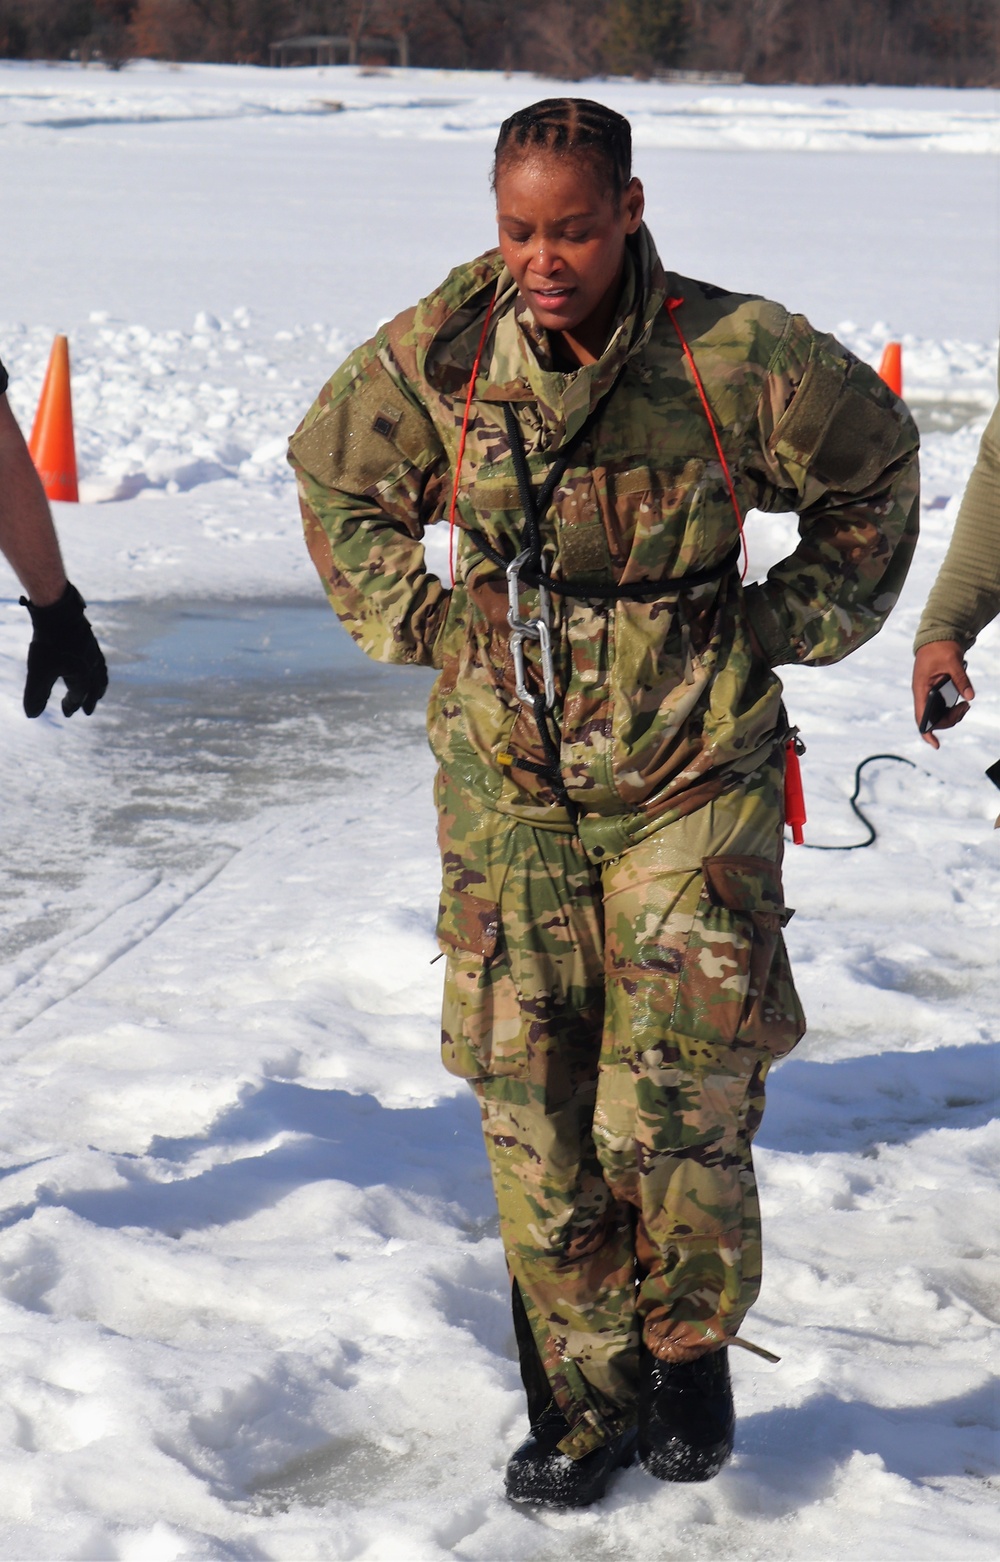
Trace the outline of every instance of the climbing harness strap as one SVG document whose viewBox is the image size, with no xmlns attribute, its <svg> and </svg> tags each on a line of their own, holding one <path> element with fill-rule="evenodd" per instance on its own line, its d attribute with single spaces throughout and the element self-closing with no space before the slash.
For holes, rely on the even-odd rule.
<svg viewBox="0 0 1000 1562">
<path fill-rule="evenodd" d="M 674 313 L 684 299 L 668 298 L 664 305 L 689 365 L 723 471 L 737 523 L 738 540 L 722 559 L 710 566 L 665 579 L 622 583 L 555 579 L 545 570 L 540 525 L 575 450 L 591 431 L 618 384 L 625 365 L 575 434 L 562 446 L 537 493 L 533 487 L 515 405 L 504 403 L 505 422 L 524 520 L 521 549 L 511 561 L 496 549 L 480 531 L 469 529 L 468 536 L 487 558 L 504 570 L 507 583 L 510 642 L 517 696 L 532 708 L 546 760 L 545 766 L 503 754 L 500 761 L 546 777 L 565 806 L 569 801 L 560 773 L 560 746 L 550 729 L 548 715 L 556 704 L 556 690 L 551 631 L 551 594 L 595 601 L 656 601 L 726 577 L 746 554 L 742 515 L 712 411 L 694 357 Z M 452 587 L 455 583 L 454 536 L 460 480 L 473 396 L 493 310 L 491 299 L 482 328 L 468 388 L 460 434 L 449 515 L 449 558 Z M 543 688 L 535 695 L 527 685 L 524 647 L 527 642 L 538 644 Z M 538 592 L 538 610 L 534 617 L 522 616 L 520 598 L 524 585 Z"/>
<path fill-rule="evenodd" d="M 603 410 L 618 381 L 619 375 L 570 440 L 563 445 L 537 493 L 533 489 L 521 432 L 513 404 L 504 404 L 504 417 L 525 521 L 522 550 L 509 562 L 478 532 L 469 533 L 485 555 L 504 568 L 508 590 L 508 622 L 517 696 L 531 706 L 546 762 L 544 767 L 507 757 L 509 763 L 539 774 L 548 781 L 565 808 L 574 812 L 561 776 L 559 740 L 550 730 L 549 713 L 557 702 L 551 638 L 551 578 L 544 572 L 540 520 L 547 510 L 575 449 L 581 444 Z M 527 685 L 524 652 L 525 641 L 534 641 L 539 645 L 543 690 L 534 695 Z M 539 602 L 537 616 L 530 618 L 522 617 L 520 603 L 522 576 L 531 575 L 523 582 L 537 589 Z"/>
<path fill-rule="evenodd" d="M 505 570 L 508 586 L 508 622 L 511 628 L 511 646 L 514 663 L 516 692 L 523 702 L 534 705 L 535 697 L 528 689 L 525 681 L 524 644 L 528 639 L 539 643 L 546 711 L 554 708 L 556 696 L 550 629 L 551 591 L 573 583 L 553 581 L 543 568 L 541 518 L 547 511 L 572 455 L 592 428 L 617 384 L 617 375 L 615 381 L 570 440 L 560 449 L 537 494 L 533 488 L 520 428 L 513 405 L 505 402 L 504 416 L 525 524 L 522 550 L 509 563 L 479 532 L 471 534 L 482 551 Z M 522 618 L 520 610 L 520 593 L 522 582 L 538 591 L 539 600 L 538 615 L 533 618 Z"/>
</svg>

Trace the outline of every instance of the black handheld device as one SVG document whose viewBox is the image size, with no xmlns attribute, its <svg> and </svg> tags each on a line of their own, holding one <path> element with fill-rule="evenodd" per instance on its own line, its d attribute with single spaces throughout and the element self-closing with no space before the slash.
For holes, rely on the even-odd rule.
<svg viewBox="0 0 1000 1562">
<path fill-rule="evenodd" d="M 960 700 L 961 696 L 951 678 L 947 678 L 929 691 L 919 726 L 919 733 L 924 734 L 933 729 Z"/>
</svg>

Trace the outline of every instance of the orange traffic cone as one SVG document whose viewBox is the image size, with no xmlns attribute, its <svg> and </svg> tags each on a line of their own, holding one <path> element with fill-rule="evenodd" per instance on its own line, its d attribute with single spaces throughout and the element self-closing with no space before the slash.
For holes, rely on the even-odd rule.
<svg viewBox="0 0 1000 1562">
<path fill-rule="evenodd" d="M 888 342 L 885 347 L 879 368 L 879 375 L 896 395 L 902 397 L 902 351 L 900 342 Z"/>
<path fill-rule="evenodd" d="M 29 444 L 29 450 L 49 500 L 79 502 L 72 410 L 68 340 L 65 335 L 57 335 L 54 341 Z"/>
</svg>

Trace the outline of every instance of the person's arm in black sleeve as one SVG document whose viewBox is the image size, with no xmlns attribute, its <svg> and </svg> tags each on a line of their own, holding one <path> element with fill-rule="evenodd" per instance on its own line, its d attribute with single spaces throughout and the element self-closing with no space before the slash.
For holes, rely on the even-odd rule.
<svg viewBox="0 0 1000 1562">
<path fill-rule="evenodd" d="M 23 708 L 29 717 L 43 713 L 56 680 L 63 678 L 67 691 L 61 706 L 67 717 L 80 708 L 89 716 L 107 688 L 107 665 L 84 613 L 85 604 L 76 588 L 67 580 L 48 502 L 6 395 L 0 392 L 0 548 L 28 595 L 21 599 L 32 619 L 33 636 L 29 649 Z"/>
</svg>

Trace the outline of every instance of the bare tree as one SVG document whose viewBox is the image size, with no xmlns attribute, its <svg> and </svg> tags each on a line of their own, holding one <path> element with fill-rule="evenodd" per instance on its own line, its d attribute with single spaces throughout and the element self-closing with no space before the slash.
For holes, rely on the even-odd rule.
<svg viewBox="0 0 1000 1562">
<path fill-rule="evenodd" d="M 607 0 L 544 0 L 541 4 L 525 7 L 519 20 L 517 66 L 572 80 L 603 73 L 607 68 L 605 48 L 609 24 Z"/>
<path fill-rule="evenodd" d="M 654 68 L 676 65 L 681 58 L 688 34 L 690 22 L 689 10 L 686 0 L 614 0 L 606 9 L 608 25 L 604 48 L 605 59 L 612 69 L 648 76 Z"/>
<path fill-rule="evenodd" d="M 737 70 L 756 81 L 933 83 L 997 85 L 1000 81 L 1000 0 L 0 0 L 0 55 L 57 57 L 98 52 L 115 64 L 131 53 L 173 58 L 265 61 L 271 41 L 293 33 L 408 35 L 414 63 L 449 67 L 526 69 L 574 80 L 617 70 L 635 70 L 679 61 L 703 69 Z"/>
</svg>

